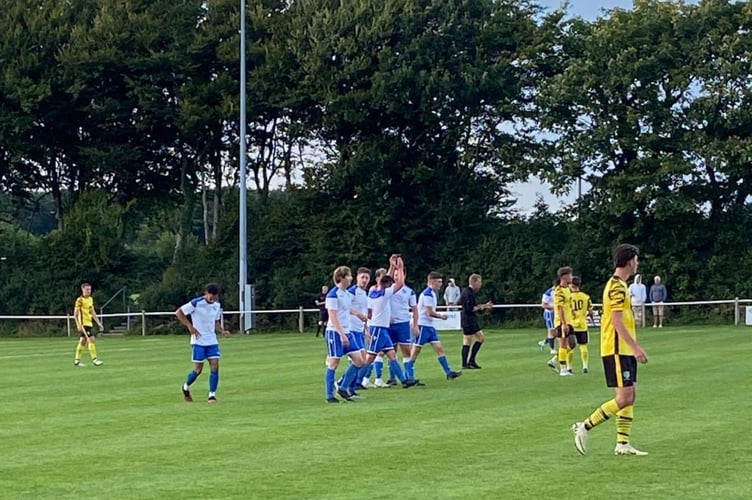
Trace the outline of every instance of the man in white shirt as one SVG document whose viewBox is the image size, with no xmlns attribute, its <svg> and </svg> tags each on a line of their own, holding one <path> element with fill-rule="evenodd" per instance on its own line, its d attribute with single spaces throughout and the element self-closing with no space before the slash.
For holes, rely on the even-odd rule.
<svg viewBox="0 0 752 500">
<path fill-rule="evenodd" d="M 418 300 L 418 307 L 419 317 L 418 321 L 419 333 L 417 341 L 413 344 L 412 353 L 410 361 L 405 363 L 407 373 L 412 374 L 411 378 L 415 378 L 414 364 L 424 345 L 430 342 L 438 358 L 438 361 L 446 375 L 447 379 L 455 379 L 463 373 L 451 370 L 442 345 L 433 323 L 434 319 L 447 320 L 447 314 L 436 312 L 437 298 L 436 294 L 441 288 L 443 279 L 438 272 L 431 272 L 428 276 L 426 289 L 422 292 Z"/>
<path fill-rule="evenodd" d="M 634 313 L 636 325 L 643 326 L 643 317 L 642 313 L 644 309 L 644 305 L 647 300 L 647 291 L 646 287 L 642 282 L 642 278 L 640 274 L 636 274 L 633 282 L 628 289 L 630 295 L 632 308 Z"/>
<path fill-rule="evenodd" d="M 179 308 L 176 312 L 178 319 L 191 333 L 190 343 L 192 347 L 194 368 L 188 375 L 182 389 L 185 401 L 192 402 L 192 398 L 189 388 L 202 372 L 204 362 L 208 360 L 211 372 L 210 374 L 208 403 L 217 403 L 216 393 L 219 379 L 219 365 L 220 351 L 216 331 L 220 332 L 225 336 L 229 336 L 229 331 L 223 329 L 221 321 L 221 306 L 218 300 L 219 288 L 218 284 L 208 284 L 205 288 L 204 295 L 193 299 Z"/>
</svg>

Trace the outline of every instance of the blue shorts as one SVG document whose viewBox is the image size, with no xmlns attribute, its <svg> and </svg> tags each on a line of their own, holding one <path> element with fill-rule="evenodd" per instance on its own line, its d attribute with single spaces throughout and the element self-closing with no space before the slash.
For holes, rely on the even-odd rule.
<svg viewBox="0 0 752 500">
<path fill-rule="evenodd" d="M 428 343 L 439 343 L 440 341 L 439 337 L 435 328 L 426 326 L 420 326 L 419 329 L 420 333 L 416 344 L 422 347 L 424 345 Z"/>
<path fill-rule="evenodd" d="M 377 354 L 383 351 L 395 350 L 391 340 L 388 328 L 380 327 L 369 327 L 369 331 L 371 336 L 371 340 L 368 347 L 367 352 L 373 354 Z"/>
<path fill-rule="evenodd" d="M 194 344 L 192 347 L 192 361 L 196 363 L 202 363 L 208 359 L 218 359 L 221 357 L 220 352 L 219 345 L 217 344 L 206 346 L 198 345 Z"/>
<path fill-rule="evenodd" d="M 357 342 L 352 333 L 347 333 L 346 335 L 349 342 L 348 346 L 344 346 L 338 333 L 334 330 L 326 330 L 327 349 L 327 353 L 329 357 L 338 359 L 352 352 L 360 350 L 357 346 Z"/>
<path fill-rule="evenodd" d="M 365 349 L 365 335 L 363 331 L 351 331 L 350 334 L 353 338 L 356 344 L 352 347 L 357 347 L 357 350 Z"/>
<path fill-rule="evenodd" d="M 399 323 L 391 324 L 389 328 L 389 334 L 393 345 L 402 344 L 408 344 L 408 345 L 412 343 L 410 327 L 410 322 L 405 322 L 403 323 Z"/>
<path fill-rule="evenodd" d="M 551 330 L 554 329 L 554 313 L 555 312 L 546 310 L 543 314 L 544 321 L 546 326 L 547 330 Z"/>
</svg>

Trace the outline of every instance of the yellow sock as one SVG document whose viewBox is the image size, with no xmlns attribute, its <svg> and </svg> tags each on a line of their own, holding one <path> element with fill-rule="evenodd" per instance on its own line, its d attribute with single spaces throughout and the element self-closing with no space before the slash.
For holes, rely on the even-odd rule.
<svg viewBox="0 0 752 500">
<path fill-rule="evenodd" d="M 569 349 L 565 347 L 561 346 L 559 348 L 558 354 L 558 358 L 559 364 L 561 368 L 565 368 L 567 362 Z"/>
<path fill-rule="evenodd" d="M 588 367 L 589 361 L 589 353 L 588 346 L 589 345 L 585 344 L 579 346 L 580 353 L 583 366 L 584 367 Z"/>
<path fill-rule="evenodd" d="M 633 405 L 631 405 L 623 408 L 616 413 L 617 443 L 629 443 L 630 437 L 633 419 Z"/>
<path fill-rule="evenodd" d="M 591 414 L 589 418 L 585 422 L 585 427 L 589 430 L 598 425 L 599 425 L 615 415 L 619 410 L 618 406 L 614 399 L 613 399 L 603 404 Z"/>
<path fill-rule="evenodd" d="M 88 342 L 88 349 L 92 359 L 96 359 L 97 357 L 97 353 L 96 348 L 94 343 L 90 342 Z"/>
<path fill-rule="evenodd" d="M 567 359 L 567 367 L 570 368 L 573 366 L 574 354 L 573 350 L 569 349 L 571 350 L 568 350 Z"/>
<path fill-rule="evenodd" d="M 83 355 L 84 350 L 84 346 L 79 343 L 77 346 L 75 356 L 75 360 L 80 360 L 82 355 Z"/>
</svg>

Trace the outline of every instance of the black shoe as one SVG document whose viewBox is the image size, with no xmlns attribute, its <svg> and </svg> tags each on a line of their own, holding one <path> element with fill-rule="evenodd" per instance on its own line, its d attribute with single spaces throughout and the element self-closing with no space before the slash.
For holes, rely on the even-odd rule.
<svg viewBox="0 0 752 500">
<path fill-rule="evenodd" d="M 426 384 L 422 382 L 418 379 L 415 379 L 415 386 L 422 387 L 426 386 Z"/>
<path fill-rule="evenodd" d="M 359 390 L 367 390 L 368 388 L 359 383 L 359 384 L 356 385 L 356 389 Z"/>
<path fill-rule="evenodd" d="M 208 403 L 213 404 L 217 403 L 218 402 L 216 397 L 214 396 L 210 396 L 207 401 Z"/>
<path fill-rule="evenodd" d="M 330 397 L 332 398 L 327 398 L 326 401 L 327 403 L 336 404 L 340 403 L 340 401 L 335 397 Z"/>
<path fill-rule="evenodd" d="M 337 393 L 340 397 L 346 401 L 352 402 L 354 400 L 348 391 L 347 391 L 343 389 L 338 389 Z"/>
<path fill-rule="evenodd" d="M 184 399 L 187 402 L 193 402 L 192 397 L 189 390 L 184 389 L 182 385 L 181 387 L 182 393 L 183 393 Z"/>
<path fill-rule="evenodd" d="M 477 363 L 474 362 L 472 362 L 468 364 L 468 367 L 472 369 L 481 369 L 481 365 L 480 367 Z"/>
<path fill-rule="evenodd" d="M 455 379 L 461 376 L 462 374 L 462 372 L 456 372 L 452 371 L 448 374 L 447 375 L 447 379 Z"/>
<path fill-rule="evenodd" d="M 468 364 L 464 363 L 466 364 L 462 364 L 462 369 L 472 369 L 472 367 Z"/>
<path fill-rule="evenodd" d="M 396 380 L 392 379 L 391 379 L 386 382 L 388 386 L 396 386 L 397 384 Z"/>
<path fill-rule="evenodd" d="M 404 388 L 408 388 L 417 385 L 419 382 L 419 380 L 411 379 L 407 379 L 402 383 L 402 387 Z"/>
</svg>

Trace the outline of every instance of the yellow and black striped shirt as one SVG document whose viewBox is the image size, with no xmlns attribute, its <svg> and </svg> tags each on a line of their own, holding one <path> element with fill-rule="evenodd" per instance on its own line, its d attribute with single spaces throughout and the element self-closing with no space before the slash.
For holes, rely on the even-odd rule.
<svg viewBox="0 0 752 500">
<path fill-rule="evenodd" d="M 607 283 L 603 292 L 603 313 L 601 319 L 601 356 L 620 355 L 634 355 L 632 349 L 626 342 L 620 341 L 613 322 L 613 313 L 617 311 L 621 312 L 623 323 L 630 334 L 636 340 L 635 322 L 630 299 L 626 282 L 617 276 L 613 276 Z"/>
</svg>

